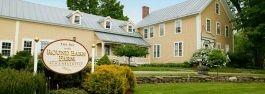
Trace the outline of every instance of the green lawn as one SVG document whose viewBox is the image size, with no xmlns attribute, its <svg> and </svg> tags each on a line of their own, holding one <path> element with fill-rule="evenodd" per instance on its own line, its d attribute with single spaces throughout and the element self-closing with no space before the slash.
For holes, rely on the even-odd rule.
<svg viewBox="0 0 265 94">
<path fill-rule="evenodd" d="M 172 83 L 170 84 L 140 84 L 136 87 L 135 94 L 264 94 L 265 92 L 265 83 Z"/>
</svg>

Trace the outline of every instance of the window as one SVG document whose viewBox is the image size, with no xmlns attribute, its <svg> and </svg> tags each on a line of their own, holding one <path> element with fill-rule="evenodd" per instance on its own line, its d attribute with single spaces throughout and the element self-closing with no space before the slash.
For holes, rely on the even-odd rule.
<svg viewBox="0 0 265 94">
<path fill-rule="evenodd" d="M 105 45 L 105 53 L 106 55 L 110 55 L 110 45 Z"/>
<path fill-rule="evenodd" d="M 41 47 L 41 51 L 45 50 L 43 49 L 50 43 L 48 41 L 40 41 Z"/>
<path fill-rule="evenodd" d="M 105 24 L 105 28 L 107 29 L 111 29 L 111 22 L 110 21 L 106 21 Z"/>
<path fill-rule="evenodd" d="M 128 28 L 128 32 L 132 33 L 133 31 L 134 33 L 133 26 L 129 25 Z"/>
<path fill-rule="evenodd" d="M 210 19 L 206 19 L 206 30 L 207 32 L 211 32 L 211 20 Z"/>
<path fill-rule="evenodd" d="M 216 4 L 215 10 L 216 14 L 220 15 L 220 5 L 221 4 L 217 3 Z"/>
<path fill-rule="evenodd" d="M 151 27 L 149 28 L 150 32 L 149 30 L 150 34 L 150 38 L 154 36 L 154 27 Z"/>
<path fill-rule="evenodd" d="M 1 51 L 2 55 L 7 57 L 11 56 L 11 42 L 2 42 L 1 45 L 2 43 L 2 47 Z"/>
<path fill-rule="evenodd" d="M 229 27 L 227 25 L 225 28 L 225 36 L 228 37 L 229 35 Z"/>
<path fill-rule="evenodd" d="M 154 44 L 153 53 L 154 51 L 154 56 L 155 58 L 159 58 L 160 57 L 160 53 L 161 49 L 159 44 L 155 45 Z"/>
<path fill-rule="evenodd" d="M 181 20 L 177 20 L 176 23 L 176 34 L 181 33 Z"/>
<path fill-rule="evenodd" d="M 222 47 L 221 48 L 221 43 L 217 43 L 217 44 L 216 48 L 221 49 Z"/>
<path fill-rule="evenodd" d="M 174 55 L 177 56 L 183 56 L 183 43 L 181 42 L 176 42 L 174 45 Z"/>
<path fill-rule="evenodd" d="M 144 31 L 144 38 L 148 38 L 148 29 L 145 28 Z"/>
<path fill-rule="evenodd" d="M 28 52 L 31 53 L 32 47 L 32 41 L 24 41 L 24 46 L 23 50 Z"/>
<path fill-rule="evenodd" d="M 216 34 L 219 35 L 221 34 L 221 26 L 220 22 L 217 22 L 216 25 Z"/>
<path fill-rule="evenodd" d="M 160 24 L 159 27 L 160 32 L 160 36 L 164 36 L 165 34 L 165 24 Z"/>
<path fill-rule="evenodd" d="M 74 17 L 74 24 L 81 24 L 81 17 L 76 15 Z"/>
</svg>

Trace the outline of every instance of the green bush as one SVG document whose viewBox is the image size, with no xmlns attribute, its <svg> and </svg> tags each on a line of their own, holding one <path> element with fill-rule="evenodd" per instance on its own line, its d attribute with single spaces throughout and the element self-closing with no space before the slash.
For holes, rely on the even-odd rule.
<svg viewBox="0 0 265 94">
<path fill-rule="evenodd" d="M 6 67 L 7 66 L 7 62 L 8 58 L 7 59 L 3 58 L 3 57 L 0 53 L 0 67 Z"/>
<path fill-rule="evenodd" d="M 226 55 L 222 50 L 218 49 L 201 49 L 197 51 L 196 51 L 191 58 L 189 63 L 191 64 L 189 65 L 199 65 L 197 60 L 199 59 L 203 61 L 201 61 L 203 66 L 204 65 L 211 67 L 216 67 L 216 65 L 220 66 L 224 66 L 228 61 L 228 59 Z"/>
<path fill-rule="evenodd" d="M 67 89 L 63 89 L 55 90 L 50 91 L 50 94 L 88 94 L 86 91 L 78 88 L 71 88 Z"/>
<path fill-rule="evenodd" d="M 111 64 L 111 62 L 107 55 L 105 55 L 101 58 L 100 58 L 96 64 L 99 65 L 107 65 Z"/>
<path fill-rule="evenodd" d="M 46 89 L 46 85 L 45 78 L 43 74 L 38 74 L 35 76 L 34 77 L 32 72 L 20 71 L 15 70 L 11 69 L 3 69 L 1 70 L 0 71 L 0 94 L 34 94 L 35 91 L 35 89 L 37 94 L 45 94 L 47 93 Z"/>
<path fill-rule="evenodd" d="M 16 55 L 12 56 L 10 59 L 9 61 L 8 59 L 8 66 L 11 68 L 18 70 L 26 69 L 29 64 L 32 63 L 33 63 L 33 59 L 30 53 L 25 51 L 19 51 L 21 52 L 17 52 Z"/>
<path fill-rule="evenodd" d="M 98 67 L 97 67 L 96 71 L 85 78 L 85 80 L 82 85 L 87 92 L 93 94 L 124 94 L 127 92 L 132 92 L 135 86 L 135 80 L 136 82 L 133 72 L 129 69 L 131 68 L 121 66 L 113 65 L 103 65 Z"/>
</svg>

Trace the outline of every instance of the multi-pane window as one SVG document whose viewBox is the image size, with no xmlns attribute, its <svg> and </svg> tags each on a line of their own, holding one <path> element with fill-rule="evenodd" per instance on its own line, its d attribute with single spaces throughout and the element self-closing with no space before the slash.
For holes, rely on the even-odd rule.
<svg viewBox="0 0 265 94">
<path fill-rule="evenodd" d="M 221 49 L 221 43 L 217 43 L 216 48 Z"/>
<path fill-rule="evenodd" d="M 215 11 L 217 15 L 218 14 L 219 16 L 220 12 L 220 4 L 218 3 L 216 3 Z"/>
<path fill-rule="evenodd" d="M 176 23 L 176 34 L 181 33 L 181 20 L 177 20 Z"/>
<path fill-rule="evenodd" d="M 106 29 L 110 29 L 111 27 L 111 22 L 110 21 L 106 21 L 105 23 L 105 27 Z"/>
<path fill-rule="evenodd" d="M 144 38 L 148 38 L 148 29 L 146 27 L 144 30 Z"/>
<path fill-rule="evenodd" d="M 153 51 L 155 53 L 153 53 L 155 58 L 159 58 L 161 53 L 160 50 L 161 52 L 161 48 L 159 44 L 155 45 L 154 45 Z"/>
<path fill-rule="evenodd" d="M 106 55 L 110 55 L 110 45 L 105 45 L 105 53 Z"/>
<path fill-rule="evenodd" d="M 133 28 L 130 24 L 128 27 L 128 32 L 132 33 L 133 31 L 134 33 Z"/>
<path fill-rule="evenodd" d="M 150 34 L 150 38 L 154 36 L 154 27 L 150 27 L 149 30 Z"/>
<path fill-rule="evenodd" d="M 219 35 L 221 34 L 221 26 L 220 22 L 217 22 L 216 25 L 216 34 Z"/>
<path fill-rule="evenodd" d="M 227 25 L 225 28 L 225 36 L 228 37 L 229 35 L 229 27 Z"/>
<path fill-rule="evenodd" d="M 81 22 L 81 17 L 76 15 L 75 17 L 74 15 L 74 23 L 76 24 L 80 24 Z"/>
<path fill-rule="evenodd" d="M 206 19 L 206 30 L 207 32 L 211 32 L 211 20 L 210 19 Z"/>
<path fill-rule="evenodd" d="M 40 41 L 41 45 L 41 51 L 45 50 L 43 49 L 50 43 L 48 41 Z"/>
<path fill-rule="evenodd" d="M 23 50 L 28 52 L 31 53 L 32 47 L 32 41 L 24 41 L 24 46 Z"/>
<path fill-rule="evenodd" d="M 2 51 L 1 52 L 3 56 L 7 56 L 7 57 L 11 56 L 11 42 L 2 42 Z"/>
<path fill-rule="evenodd" d="M 183 43 L 181 42 L 176 42 L 174 45 L 174 55 L 177 56 L 183 56 Z"/>
<path fill-rule="evenodd" d="M 160 24 L 159 26 L 160 36 L 164 36 L 165 34 L 165 24 Z"/>
</svg>

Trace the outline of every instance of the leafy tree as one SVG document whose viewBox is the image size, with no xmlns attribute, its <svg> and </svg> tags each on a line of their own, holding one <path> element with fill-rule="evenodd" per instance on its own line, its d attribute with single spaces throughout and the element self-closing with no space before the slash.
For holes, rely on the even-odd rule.
<svg viewBox="0 0 265 94">
<path fill-rule="evenodd" d="M 121 1 L 113 0 L 67 0 L 67 5 L 70 10 L 79 10 L 79 11 L 91 14 L 99 15 L 107 17 L 108 16 L 109 16 L 115 19 L 124 20 L 128 20 L 128 17 L 126 16 L 124 16 L 123 11 L 124 6 L 119 2 Z"/>
<path fill-rule="evenodd" d="M 99 6 L 99 0 L 67 0 L 67 7 L 71 10 L 78 10 L 86 13 L 93 14 L 97 15 L 99 13 L 99 9 L 98 4 Z"/>
<path fill-rule="evenodd" d="M 265 1 L 263 0 L 230 0 L 234 6 L 233 8 L 237 10 L 236 17 L 235 21 L 237 26 L 236 27 L 237 30 L 243 32 L 245 35 L 247 39 L 247 41 L 251 44 L 248 46 L 252 49 L 248 49 L 248 53 L 250 53 L 253 55 L 253 59 L 256 67 L 261 69 L 264 67 L 265 51 L 265 41 L 264 43 L 265 37 L 265 19 L 264 21 L 265 13 L 265 9 L 264 4 L 265 6 Z"/>
<path fill-rule="evenodd" d="M 97 64 L 100 65 L 107 65 L 111 64 L 111 61 L 109 59 L 107 55 L 104 55 L 103 57 L 98 60 Z"/>
<path fill-rule="evenodd" d="M 116 45 L 113 50 L 114 51 L 113 54 L 119 56 L 124 56 L 128 57 L 128 64 L 130 65 L 131 58 L 134 57 L 142 57 L 148 54 L 148 52 L 147 48 L 143 47 L 136 46 L 136 45 L 127 44 L 125 45 Z"/>
</svg>

